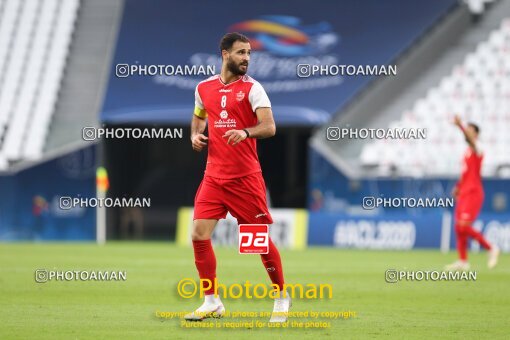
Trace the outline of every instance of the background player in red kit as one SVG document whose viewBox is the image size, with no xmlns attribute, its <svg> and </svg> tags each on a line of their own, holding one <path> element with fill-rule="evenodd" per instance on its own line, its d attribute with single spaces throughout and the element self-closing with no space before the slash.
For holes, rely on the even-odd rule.
<svg viewBox="0 0 510 340">
<path fill-rule="evenodd" d="M 268 210 L 266 200 L 266 190 L 257 154 L 256 139 L 275 136 L 275 125 L 269 99 L 261 85 L 246 74 L 250 58 L 250 43 L 246 37 L 238 33 L 229 33 L 222 38 L 220 45 L 222 60 L 221 74 L 213 76 L 199 83 L 195 92 L 195 109 L 191 125 L 191 139 L 193 150 L 200 152 L 203 148 L 208 147 L 208 158 L 204 177 L 196 193 L 192 237 L 196 266 L 201 279 L 207 279 L 213 282 L 216 277 L 216 260 L 211 241 L 211 235 L 219 219 L 225 218 L 228 210 L 237 220 L 239 224 L 272 224 L 273 220 Z M 273 283 L 283 292 L 284 279 L 280 255 L 273 242 L 269 238 L 269 253 L 261 255 L 262 261 Z M 185 316 L 186 320 L 200 320 L 206 317 L 222 315 L 225 310 L 219 296 L 214 296 L 214 285 L 206 292 L 205 301 L 196 311 Z M 291 302 L 288 294 L 283 294 L 274 301 L 274 314 L 269 322 L 285 322 L 288 318 L 283 314 L 289 310 Z M 206 127 L 206 117 L 208 121 L 208 137 L 203 134 Z"/>
<path fill-rule="evenodd" d="M 473 229 L 472 225 L 479 213 L 483 203 L 484 195 L 481 177 L 481 169 L 483 157 L 483 153 L 478 143 L 479 127 L 471 122 L 465 129 L 459 116 L 455 116 L 454 122 L 462 131 L 469 146 L 464 156 L 463 163 L 463 167 L 461 177 L 453 191 L 453 195 L 456 199 L 455 214 L 454 216 L 459 260 L 447 266 L 446 269 L 451 270 L 468 270 L 470 266 L 467 260 L 467 251 L 469 238 L 473 238 L 479 242 L 481 246 L 489 251 L 488 267 L 493 268 L 497 263 L 499 252 L 497 246 L 489 244 L 481 233 Z"/>
</svg>

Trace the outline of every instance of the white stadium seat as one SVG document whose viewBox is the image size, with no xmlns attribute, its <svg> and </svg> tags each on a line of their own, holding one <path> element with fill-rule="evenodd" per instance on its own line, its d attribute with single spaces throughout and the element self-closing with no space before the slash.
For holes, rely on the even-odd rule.
<svg viewBox="0 0 510 340">
<path fill-rule="evenodd" d="M 79 0 L 32 0 L 28 1 L 8 0 L 1 0 L 3 4 L 3 12 L 0 18 L 0 70 L 6 70 L 0 73 L 0 169 L 5 168 L 9 161 L 17 161 L 25 159 L 36 159 L 41 157 L 61 83 L 79 6 Z"/>
<path fill-rule="evenodd" d="M 463 137 L 451 122 L 454 114 L 460 114 L 464 120 L 477 122 L 482 128 L 481 141 L 484 145 L 485 159 L 484 175 L 494 175 L 499 165 L 510 164 L 510 153 L 507 148 L 510 143 L 510 106 L 510 18 L 503 20 L 499 28 L 491 33 L 487 40 L 478 44 L 475 51 L 467 55 L 462 62 L 454 67 L 451 73 L 442 79 L 436 87 L 429 89 L 424 97 L 417 100 L 411 108 L 402 113 L 400 120 L 391 122 L 388 127 L 423 127 L 427 129 L 427 141 L 423 143 L 419 141 L 403 141 L 388 143 L 377 141 L 366 144 L 361 153 L 361 164 L 379 165 L 379 174 L 383 176 L 388 174 L 388 162 L 394 162 L 397 166 L 400 175 L 416 176 L 457 175 L 460 170 L 460 156 L 466 147 Z M 474 6 L 484 5 L 481 0 Z"/>
</svg>

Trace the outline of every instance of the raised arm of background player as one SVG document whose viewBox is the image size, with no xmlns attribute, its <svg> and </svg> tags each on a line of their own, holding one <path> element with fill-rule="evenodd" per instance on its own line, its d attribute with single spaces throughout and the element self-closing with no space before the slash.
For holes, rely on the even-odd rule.
<svg viewBox="0 0 510 340">
<path fill-rule="evenodd" d="M 479 150 L 477 149 L 476 140 L 473 136 L 467 133 L 465 128 L 464 127 L 460 118 L 457 114 L 454 118 L 454 124 L 460 128 L 464 135 L 466 141 L 472 150 L 477 154 L 478 154 Z"/>
<path fill-rule="evenodd" d="M 472 150 L 473 152 L 478 153 L 479 150 L 477 148 L 476 141 L 473 136 L 466 132 L 466 130 L 464 126 L 463 125 L 462 121 L 458 115 L 455 115 L 454 120 L 454 124 L 459 127 L 462 132 L 464 135 L 466 141 Z M 452 191 L 452 195 L 455 199 L 457 197 L 459 185 L 462 181 L 462 177 L 461 177 L 455 186 Z"/>
<path fill-rule="evenodd" d="M 267 138 L 274 136 L 276 132 L 275 124 L 271 108 L 269 107 L 260 107 L 256 109 L 256 113 L 258 121 L 257 125 L 240 130 L 229 130 L 221 137 L 228 137 L 227 144 L 235 145 L 240 142 L 249 137 L 258 139 Z"/>
</svg>

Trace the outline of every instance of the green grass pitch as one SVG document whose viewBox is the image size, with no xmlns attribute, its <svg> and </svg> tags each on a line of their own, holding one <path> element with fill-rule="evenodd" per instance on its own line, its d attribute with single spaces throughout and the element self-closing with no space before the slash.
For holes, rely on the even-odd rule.
<svg viewBox="0 0 510 340">
<path fill-rule="evenodd" d="M 176 287 L 179 280 L 188 277 L 197 278 L 191 248 L 181 248 L 169 243 L 134 243 L 114 242 L 103 246 L 83 243 L 37 244 L 0 244 L 0 339 L 52 338 L 81 339 L 89 338 L 180 339 L 230 338 L 245 339 L 360 338 L 427 338 L 431 337 L 469 339 L 486 338 L 507 338 L 510 333 L 510 259 L 508 255 L 501 256 L 499 265 L 493 270 L 486 269 L 486 253 L 470 254 L 472 269 L 477 271 L 477 282 L 413 282 L 385 283 L 384 274 L 387 269 L 436 270 L 455 259 L 454 252 L 444 255 L 436 251 L 416 251 L 406 252 L 342 250 L 329 248 L 310 248 L 304 251 L 281 251 L 286 279 L 290 283 L 327 283 L 333 285 L 333 298 L 320 300 L 294 300 L 292 311 L 355 311 L 357 317 L 337 320 L 319 319 L 324 322 L 330 322 L 331 328 L 237 328 L 182 328 L 180 319 L 163 319 L 155 317 L 156 311 L 192 311 L 202 302 L 199 298 L 185 299 L 178 297 Z M 239 255 L 235 249 L 217 247 L 218 275 L 222 283 L 270 283 L 258 255 Z M 50 270 L 126 270 L 128 280 L 107 282 L 89 281 L 53 281 L 45 283 L 35 283 L 34 270 L 43 268 Z M 226 309 L 232 311 L 271 312 L 272 300 L 223 299 Z M 225 318 L 203 322 L 247 322 L 253 320 L 245 318 Z M 311 320 L 293 318 L 289 320 L 306 322 Z"/>
</svg>

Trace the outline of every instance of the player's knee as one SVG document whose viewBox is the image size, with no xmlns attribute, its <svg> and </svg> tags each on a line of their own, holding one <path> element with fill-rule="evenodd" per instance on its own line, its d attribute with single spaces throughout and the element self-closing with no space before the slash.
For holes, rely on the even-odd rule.
<svg viewBox="0 0 510 340">
<path fill-rule="evenodd" d="M 194 230 L 192 232 L 191 237 L 193 241 L 205 240 L 210 239 L 210 233 L 205 230 L 197 229 L 199 228 L 194 228 Z"/>
</svg>

